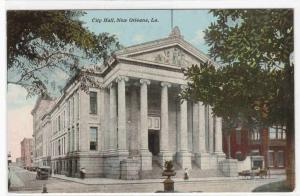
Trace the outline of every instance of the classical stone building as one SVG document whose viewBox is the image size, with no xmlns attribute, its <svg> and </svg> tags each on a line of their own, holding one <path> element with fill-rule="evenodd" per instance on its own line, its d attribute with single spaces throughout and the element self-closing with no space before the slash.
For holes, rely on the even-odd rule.
<svg viewBox="0 0 300 196">
<path fill-rule="evenodd" d="M 37 167 L 44 166 L 50 166 L 51 160 L 51 151 L 50 140 L 52 135 L 50 122 L 51 122 L 49 111 L 51 109 L 55 102 L 49 97 L 39 97 L 36 103 L 34 108 L 31 113 L 33 117 L 33 166 Z"/>
<path fill-rule="evenodd" d="M 182 68 L 203 62 L 210 61 L 208 57 L 183 39 L 178 28 L 176 26 L 169 36 L 165 38 L 141 44 L 128 47 L 118 51 L 109 59 L 107 64 L 99 66 L 98 71 L 83 71 L 68 82 L 61 97 L 56 100 L 54 105 L 48 114 L 50 118 L 52 131 L 51 142 L 51 160 L 53 172 L 76 177 L 80 176 L 80 169 L 85 168 L 87 177 L 100 177 L 130 179 L 137 179 L 154 172 L 158 168 L 163 165 L 165 160 L 173 160 L 176 165 L 176 169 L 181 170 L 185 168 L 203 170 L 217 169 L 221 161 L 226 158 L 222 150 L 222 119 L 213 116 L 211 108 L 204 105 L 200 102 L 180 101 L 178 95 L 187 82 L 182 72 Z M 80 78 L 84 74 L 94 78 L 101 84 L 101 88 L 90 87 L 88 92 L 82 91 Z"/>
</svg>

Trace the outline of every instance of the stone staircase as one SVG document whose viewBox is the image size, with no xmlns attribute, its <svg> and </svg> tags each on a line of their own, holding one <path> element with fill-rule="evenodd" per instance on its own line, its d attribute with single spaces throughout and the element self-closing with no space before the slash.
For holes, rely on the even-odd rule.
<svg viewBox="0 0 300 196">
<path fill-rule="evenodd" d="M 192 170 L 190 170 L 188 171 L 190 179 L 191 178 L 197 178 L 216 177 L 220 177 L 224 176 L 221 171 L 217 169 L 213 169 L 201 170 L 201 169 L 193 160 L 192 162 Z M 141 179 L 159 179 L 164 178 L 162 179 L 166 178 L 162 176 L 163 169 L 157 160 L 153 160 L 152 164 L 152 168 L 153 167 L 151 171 L 143 171 L 141 174 Z M 178 163 L 174 162 L 173 163 L 174 169 L 176 173 L 175 179 L 176 178 L 184 178 L 184 171 Z"/>
<path fill-rule="evenodd" d="M 153 160 L 152 163 L 152 170 L 148 171 L 142 171 L 141 175 L 141 179 L 156 179 L 165 178 L 162 175 L 163 170 L 163 166 L 162 168 L 157 160 Z"/>
<path fill-rule="evenodd" d="M 210 169 L 202 170 L 193 160 L 192 163 L 192 170 L 189 170 L 188 173 L 189 174 L 189 178 L 199 178 L 216 177 L 222 177 L 223 175 L 221 171 L 217 169 Z M 176 171 L 176 177 L 179 178 L 184 178 L 184 171 L 177 163 L 175 167 Z"/>
</svg>

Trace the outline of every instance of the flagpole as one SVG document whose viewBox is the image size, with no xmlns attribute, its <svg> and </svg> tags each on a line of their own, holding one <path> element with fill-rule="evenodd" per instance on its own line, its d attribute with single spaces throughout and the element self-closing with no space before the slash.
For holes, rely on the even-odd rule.
<svg viewBox="0 0 300 196">
<path fill-rule="evenodd" d="M 173 28 L 173 9 L 171 9 L 171 32 Z"/>
</svg>

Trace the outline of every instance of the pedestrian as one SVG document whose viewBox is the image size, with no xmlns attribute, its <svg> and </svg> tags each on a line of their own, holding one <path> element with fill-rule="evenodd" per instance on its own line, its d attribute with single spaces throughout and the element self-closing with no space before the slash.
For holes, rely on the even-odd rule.
<svg viewBox="0 0 300 196">
<path fill-rule="evenodd" d="M 184 180 L 188 180 L 189 178 L 188 172 L 188 168 L 185 168 L 184 173 Z"/>
<path fill-rule="evenodd" d="M 85 177 L 85 172 L 86 174 L 85 168 L 81 168 L 80 171 L 80 176 L 83 180 Z"/>
<path fill-rule="evenodd" d="M 8 168 L 8 189 L 10 189 L 11 183 L 11 179 L 12 173 L 11 175 L 10 165 Z"/>
</svg>

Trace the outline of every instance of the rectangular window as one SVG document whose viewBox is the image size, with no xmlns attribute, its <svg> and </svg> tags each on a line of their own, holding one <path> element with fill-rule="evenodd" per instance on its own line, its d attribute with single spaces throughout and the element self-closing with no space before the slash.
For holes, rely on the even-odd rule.
<svg viewBox="0 0 300 196">
<path fill-rule="evenodd" d="M 70 126 L 71 122 L 71 102 L 69 99 L 68 104 L 68 121 L 67 124 L 68 122 L 67 126 Z"/>
<path fill-rule="evenodd" d="M 58 141 L 58 154 L 61 155 L 61 151 L 60 138 Z"/>
<path fill-rule="evenodd" d="M 278 131 L 277 129 L 278 133 L 278 139 L 284 140 L 286 137 L 286 131 L 285 127 L 282 127 L 278 126 Z"/>
<path fill-rule="evenodd" d="M 274 162 L 273 159 L 274 161 L 273 154 L 274 156 L 274 151 L 271 151 L 271 149 L 268 153 L 268 163 L 269 167 L 274 167 Z"/>
<path fill-rule="evenodd" d="M 70 142 L 71 138 L 70 133 L 71 133 L 70 128 L 68 131 L 68 152 L 71 152 L 71 140 Z"/>
<path fill-rule="evenodd" d="M 76 150 L 79 151 L 79 127 L 77 124 L 77 130 L 76 135 L 77 133 L 76 139 L 77 137 L 76 144 Z"/>
<path fill-rule="evenodd" d="M 63 113 L 63 118 L 62 122 L 63 130 L 65 129 L 65 109 Z"/>
<path fill-rule="evenodd" d="M 75 99 L 73 94 L 72 101 L 72 119 L 74 123 L 75 120 Z"/>
<path fill-rule="evenodd" d="M 90 114 L 97 114 L 97 92 L 90 92 Z"/>
<path fill-rule="evenodd" d="M 273 140 L 277 138 L 277 137 L 276 134 L 277 136 L 276 132 L 277 132 L 275 127 L 270 127 L 269 130 L 269 139 Z"/>
<path fill-rule="evenodd" d="M 67 150 L 66 141 L 67 137 L 65 135 L 64 140 L 64 154 L 66 154 L 66 148 Z"/>
<path fill-rule="evenodd" d="M 80 107 L 79 100 L 79 93 L 76 93 L 76 109 L 77 107 L 76 120 L 80 119 L 79 118 L 79 107 L 80 109 L 79 105 Z"/>
<path fill-rule="evenodd" d="M 62 131 L 61 130 L 61 118 L 62 117 L 58 116 L 58 132 Z"/>
<path fill-rule="evenodd" d="M 97 142 L 98 138 L 97 127 L 90 127 L 90 150 L 97 150 Z"/>
<path fill-rule="evenodd" d="M 260 133 L 258 129 L 253 129 L 251 135 L 251 139 L 256 141 L 259 140 L 260 140 Z"/>
<path fill-rule="evenodd" d="M 284 152 L 282 151 L 278 151 L 276 154 L 276 158 L 277 166 L 280 167 L 284 167 Z"/>
<path fill-rule="evenodd" d="M 236 130 L 236 144 L 241 144 L 241 130 Z"/>
<path fill-rule="evenodd" d="M 75 151 L 75 146 L 74 148 L 75 144 L 75 131 L 73 126 L 72 128 L 72 151 Z"/>
</svg>

